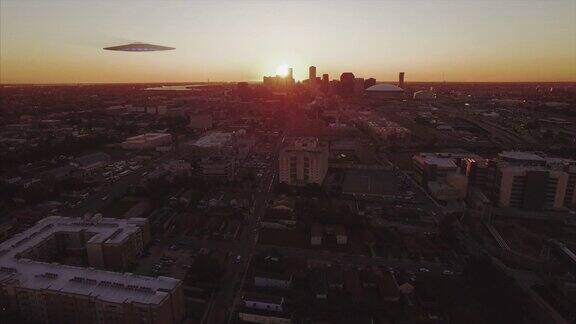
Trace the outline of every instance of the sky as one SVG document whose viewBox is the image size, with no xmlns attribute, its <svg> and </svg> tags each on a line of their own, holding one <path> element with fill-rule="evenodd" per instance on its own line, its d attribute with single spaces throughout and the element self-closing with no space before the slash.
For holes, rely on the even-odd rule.
<svg viewBox="0 0 576 324">
<path fill-rule="evenodd" d="M 278 66 L 284 64 L 293 67 L 295 79 L 307 79 L 308 66 L 315 65 L 319 75 L 327 73 L 337 79 L 342 72 L 352 72 L 358 77 L 375 77 L 378 81 L 395 80 L 399 71 L 405 71 L 407 81 L 576 81 L 576 0 L 493 0 L 329 1 L 145 1 L 0 0 L 0 83 L 115 83 L 138 82 L 259 81 L 265 75 L 274 75 Z M 143 42 L 174 47 L 173 51 L 139 53 L 104 51 L 103 47 L 122 45 L 131 42 Z"/>
</svg>

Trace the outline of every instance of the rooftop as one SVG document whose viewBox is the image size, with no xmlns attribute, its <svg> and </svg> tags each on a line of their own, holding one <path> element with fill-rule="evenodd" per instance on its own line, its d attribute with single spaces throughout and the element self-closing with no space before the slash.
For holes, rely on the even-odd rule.
<svg viewBox="0 0 576 324">
<path fill-rule="evenodd" d="M 421 160 L 427 164 L 432 165 L 434 165 L 441 168 L 455 168 L 457 167 L 453 159 L 451 158 L 446 158 L 434 156 L 423 156 Z"/>
<path fill-rule="evenodd" d="M 98 152 L 90 154 L 81 156 L 73 160 L 72 163 L 81 166 L 87 166 L 100 162 L 107 161 L 111 159 L 111 156 L 105 153 L 101 152 Z"/>
<path fill-rule="evenodd" d="M 510 151 L 505 151 L 501 153 L 500 152 L 499 157 L 506 160 L 526 161 L 539 162 L 544 162 L 546 159 L 537 154 L 532 152 Z"/>
<path fill-rule="evenodd" d="M 152 140 L 163 137 L 170 136 L 172 135 L 165 133 L 146 133 L 144 134 L 143 134 L 127 138 L 126 141 L 133 142 L 139 142 L 143 141 Z"/>
<path fill-rule="evenodd" d="M 159 304 L 169 293 L 174 288 L 180 284 L 180 280 L 164 277 L 150 277 L 140 276 L 129 273 L 122 273 L 63 265 L 56 263 L 49 263 L 36 261 L 17 257 L 22 253 L 40 244 L 51 236 L 63 232 L 84 232 L 94 234 L 87 242 L 117 243 L 122 241 L 131 233 L 137 230 L 147 220 L 141 219 L 81 218 L 71 218 L 56 216 L 51 216 L 43 219 L 24 232 L 16 235 L 0 244 L 0 282 L 17 282 L 19 287 L 37 290 L 49 290 L 73 294 L 79 294 L 114 303 L 127 303 L 136 302 L 146 304 Z"/>
<path fill-rule="evenodd" d="M 226 143 L 231 140 L 233 134 L 226 132 L 221 132 L 213 132 L 206 135 L 200 138 L 193 143 L 194 146 L 201 147 L 211 147 L 220 146 Z"/>
<path fill-rule="evenodd" d="M 403 92 L 405 91 L 401 88 L 395 85 L 389 84 L 377 84 L 366 89 L 365 91 L 372 92 Z"/>
<path fill-rule="evenodd" d="M 281 304 L 284 302 L 284 298 L 282 297 L 266 294 L 251 292 L 246 292 L 243 299 L 246 301 L 257 302 L 275 304 Z"/>
</svg>

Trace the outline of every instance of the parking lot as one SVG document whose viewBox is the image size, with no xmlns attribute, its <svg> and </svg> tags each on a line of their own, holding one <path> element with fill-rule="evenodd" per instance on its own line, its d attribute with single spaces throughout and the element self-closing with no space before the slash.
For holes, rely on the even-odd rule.
<svg viewBox="0 0 576 324">
<path fill-rule="evenodd" d="M 139 260 L 139 262 L 135 272 L 138 274 L 156 276 L 166 276 L 180 279 L 184 279 L 188 270 L 193 262 L 197 253 L 188 249 L 184 250 L 180 245 L 174 244 L 166 246 L 168 243 L 160 244 L 156 240 L 157 245 L 153 245 L 145 256 Z"/>
</svg>

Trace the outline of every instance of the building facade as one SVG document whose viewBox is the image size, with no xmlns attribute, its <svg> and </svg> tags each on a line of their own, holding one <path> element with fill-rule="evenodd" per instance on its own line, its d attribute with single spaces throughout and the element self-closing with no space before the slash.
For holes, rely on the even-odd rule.
<svg viewBox="0 0 576 324">
<path fill-rule="evenodd" d="M 322 143 L 319 142 L 317 138 L 298 138 L 280 150 L 279 161 L 279 182 L 297 186 L 303 186 L 309 184 L 317 184 L 321 185 L 328 170 L 328 147 Z"/>
<path fill-rule="evenodd" d="M 181 280 L 164 277 L 155 278 L 97 269 L 102 268 L 112 269 L 124 267 L 133 262 L 148 239 L 146 220 L 140 219 L 127 220 L 96 217 L 72 218 L 54 216 L 43 219 L 27 230 L 0 244 L 0 313 L 19 313 L 25 321 L 47 323 L 180 323 L 186 314 Z M 71 255 L 86 255 L 90 269 L 52 262 L 55 254 L 64 250 Z"/>
</svg>

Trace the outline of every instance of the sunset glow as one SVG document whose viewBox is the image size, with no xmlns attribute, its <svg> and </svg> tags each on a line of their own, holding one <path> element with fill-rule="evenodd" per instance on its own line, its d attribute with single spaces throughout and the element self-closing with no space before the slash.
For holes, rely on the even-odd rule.
<svg viewBox="0 0 576 324">
<path fill-rule="evenodd" d="M 296 80 L 305 79 L 308 65 L 321 65 L 323 74 L 338 75 L 343 71 L 354 71 L 361 75 L 370 75 L 379 80 L 394 80 L 398 71 L 405 71 L 412 81 L 576 81 L 576 2 L 572 0 L 542 1 L 408 1 L 363 1 L 359 2 L 319 1 L 264 2 L 260 1 L 227 2 L 179 1 L 122 1 L 100 4 L 90 1 L 29 0 L 25 1 L 3 0 L 0 4 L 0 83 L 132 82 L 199 81 L 254 81 L 275 73 L 279 62 L 290 62 Z M 142 42 L 176 47 L 173 51 L 138 53 L 103 51 L 103 47 Z"/>
<path fill-rule="evenodd" d="M 276 72 L 277 75 L 284 76 L 288 75 L 288 66 L 286 64 L 282 64 L 277 67 Z"/>
</svg>

